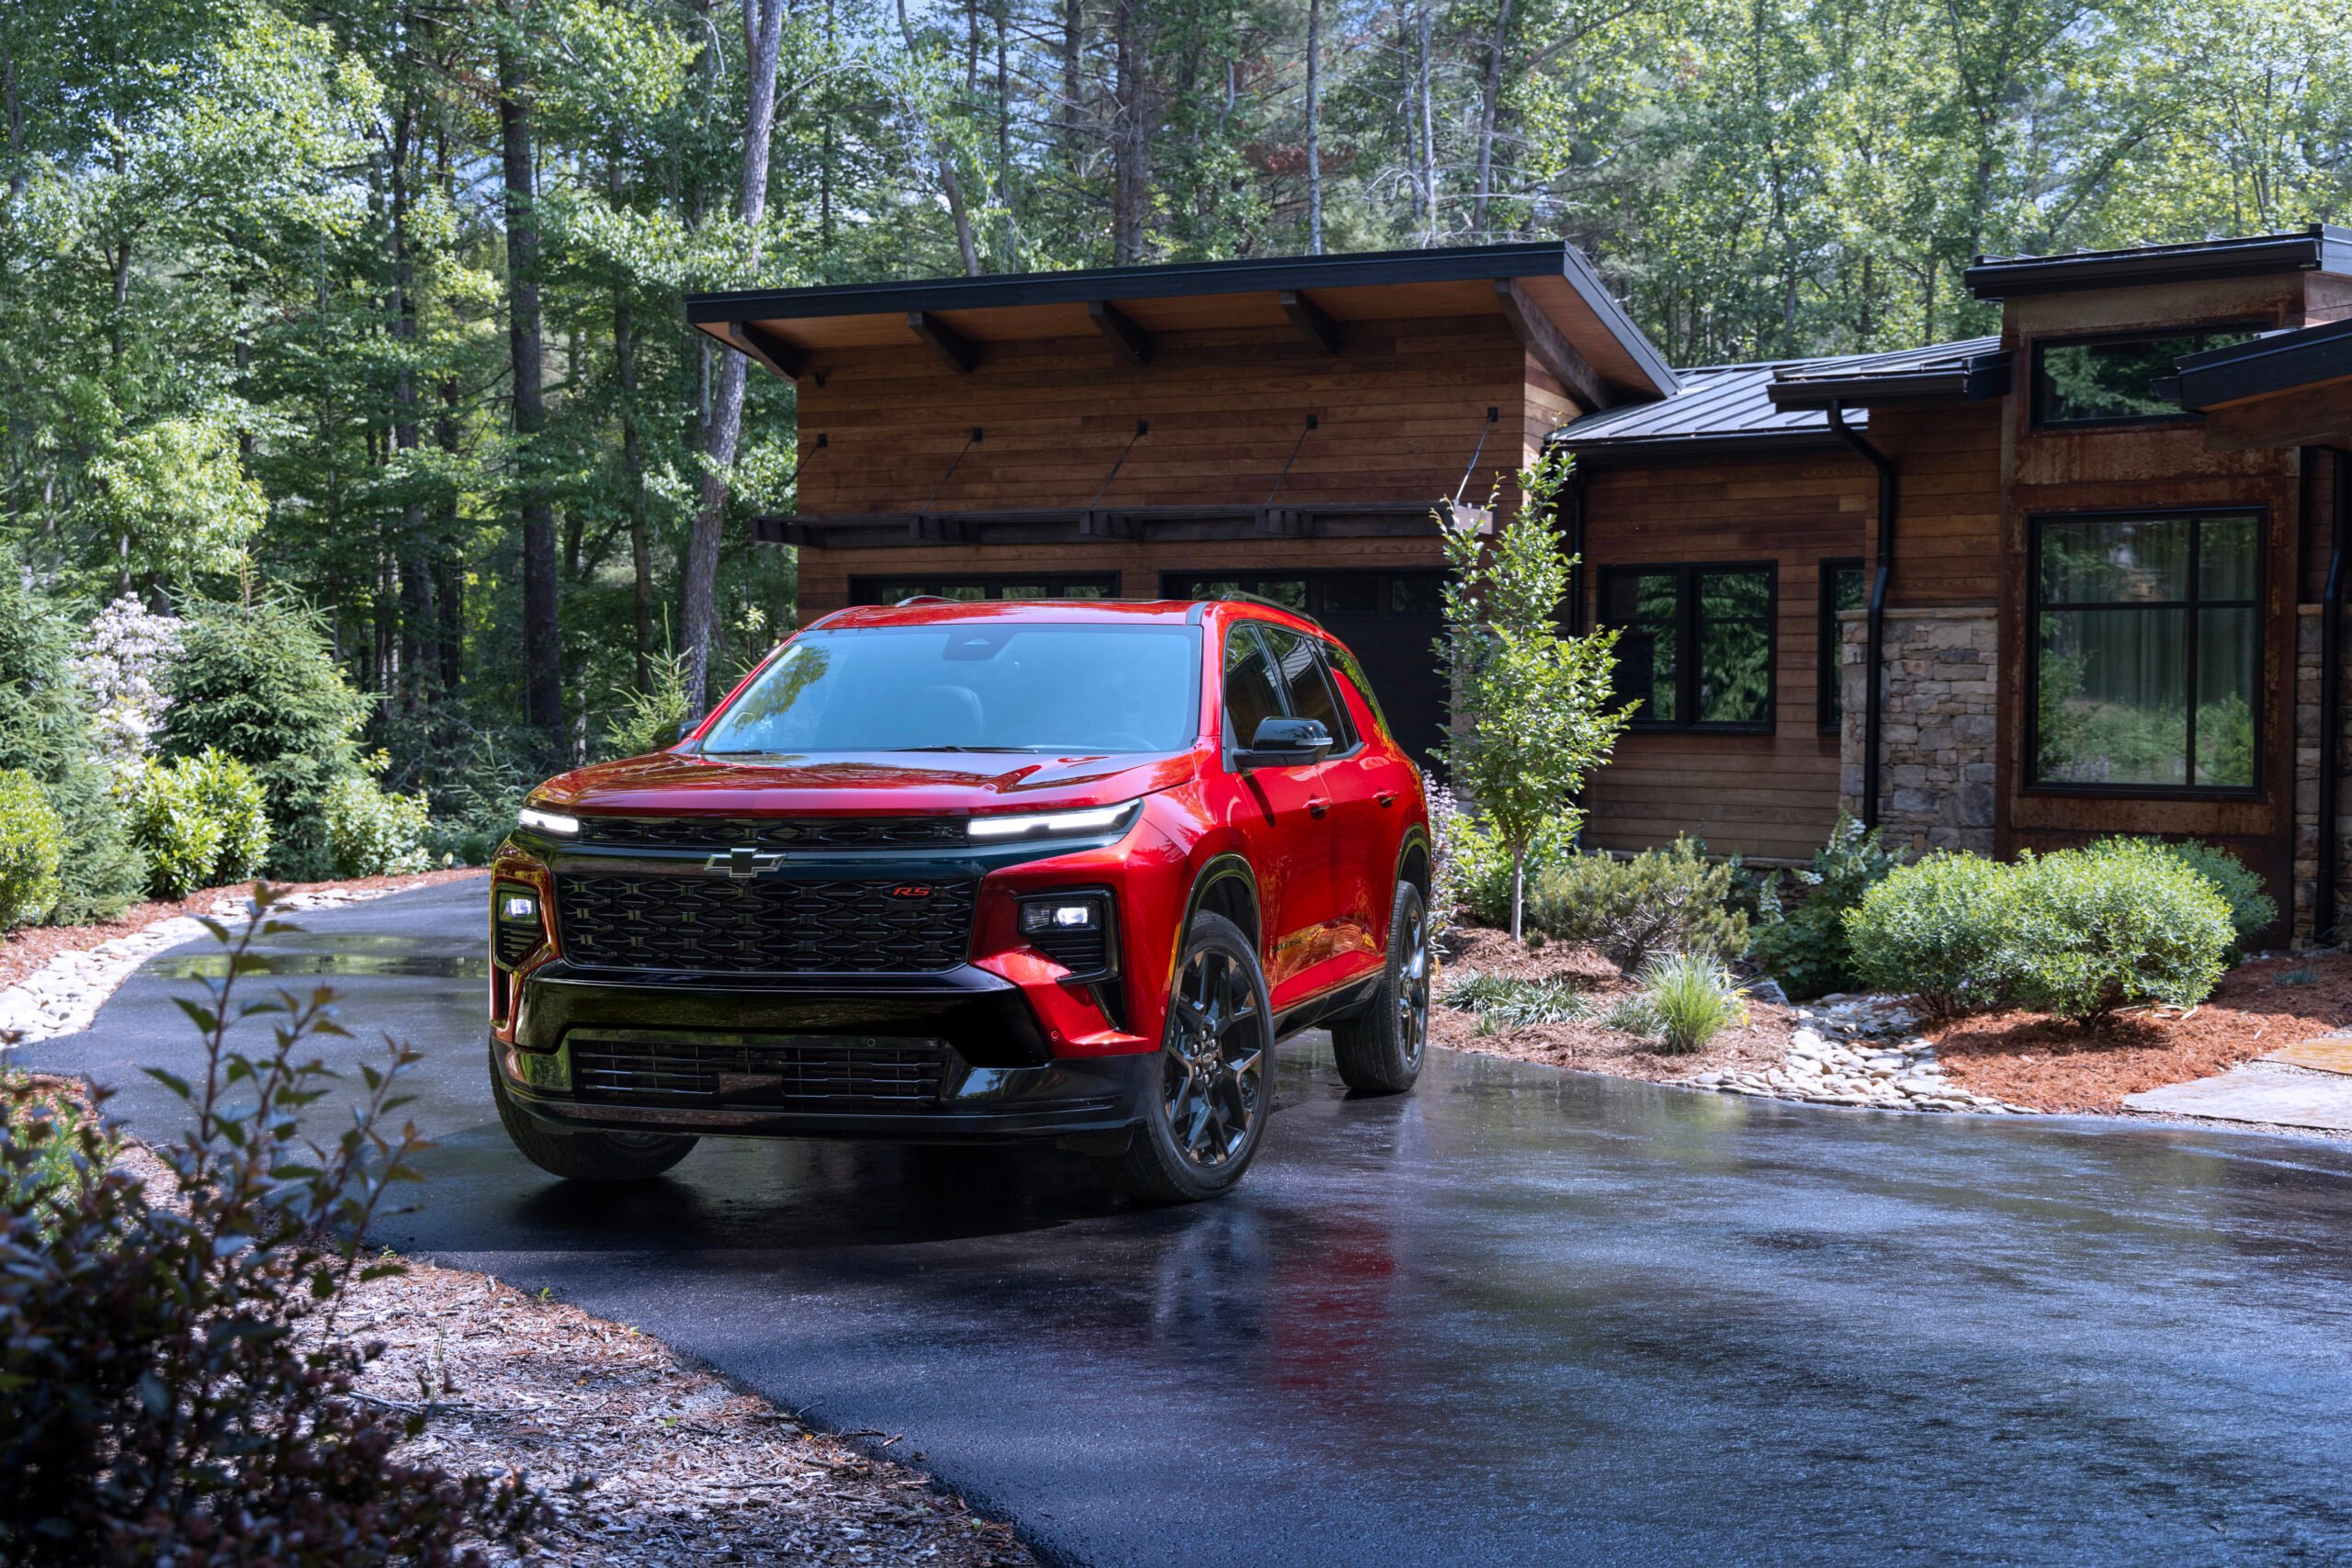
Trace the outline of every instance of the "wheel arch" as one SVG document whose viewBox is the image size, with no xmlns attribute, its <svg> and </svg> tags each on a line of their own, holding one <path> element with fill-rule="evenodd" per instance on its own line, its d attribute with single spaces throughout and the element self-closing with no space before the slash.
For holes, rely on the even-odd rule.
<svg viewBox="0 0 2352 1568">
<path fill-rule="evenodd" d="M 1264 934 L 1260 894 L 1253 869 L 1242 855 L 1228 852 L 1211 857 L 1196 874 L 1185 911 L 1185 929 L 1189 930 L 1194 916 L 1204 910 L 1224 916 L 1238 926 L 1263 958 Z"/>
</svg>

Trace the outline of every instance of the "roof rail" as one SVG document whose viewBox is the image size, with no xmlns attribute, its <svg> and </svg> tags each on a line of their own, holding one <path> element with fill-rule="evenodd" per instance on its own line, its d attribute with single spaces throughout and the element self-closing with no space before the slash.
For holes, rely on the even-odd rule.
<svg viewBox="0 0 2352 1568">
<path fill-rule="evenodd" d="M 950 604 L 957 602 L 942 595 L 933 594 L 917 594 L 907 597 L 896 602 L 893 607 L 905 607 L 930 604 Z"/>
<path fill-rule="evenodd" d="M 1219 601 L 1248 603 L 1282 611 L 1319 627 L 1323 625 L 1317 617 L 1301 609 L 1297 609 L 1270 598 L 1237 589 L 1228 589 L 1216 593 L 1214 598 Z"/>
</svg>

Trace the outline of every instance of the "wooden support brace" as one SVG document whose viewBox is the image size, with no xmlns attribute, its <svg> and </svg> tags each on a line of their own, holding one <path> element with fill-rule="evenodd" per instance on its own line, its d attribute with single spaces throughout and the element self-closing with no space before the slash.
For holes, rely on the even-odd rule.
<svg viewBox="0 0 2352 1568">
<path fill-rule="evenodd" d="M 1496 279 L 1493 285 L 1496 300 L 1522 346 L 1589 413 L 1607 408 L 1614 401 L 1607 387 L 1584 355 L 1555 327 L 1515 279 Z"/>
<path fill-rule="evenodd" d="M 726 322 L 727 340 L 735 347 L 781 378 L 797 381 L 806 372 L 806 355 L 804 351 L 764 326 L 753 321 Z"/>
<path fill-rule="evenodd" d="M 1137 367 L 1148 365 L 1152 355 L 1152 342 L 1149 334 L 1130 317 L 1108 301 L 1092 301 L 1086 306 L 1090 318 L 1125 362 Z"/>
<path fill-rule="evenodd" d="M 1342 345 L 1342 328 L 1302 290 L 1283 290 L 1278 294 L 1282 309 L 1301 332 L 1326 355 L 1338 355 Z"/>
<path fill-rule="evenodd" d="M 971 373 L 978 360 L 978 345 L 933 312 L 913 310 L 907 314 L 908 325 L 916 336 L 933 348 L 954 368 L 961 373 Z"/>
</svg>

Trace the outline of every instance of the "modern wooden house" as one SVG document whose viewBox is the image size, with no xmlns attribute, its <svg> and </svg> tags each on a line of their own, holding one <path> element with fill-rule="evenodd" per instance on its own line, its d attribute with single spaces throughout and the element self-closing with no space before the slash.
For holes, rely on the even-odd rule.
<svg viewBox="0 0 2352 1568">
<path fill-rule="evenodd" d="M 1695 831 L 1714 850 L 1793 860 L 1818 846 L 1840 806 L 1917 842 L 2007 853 L 2120 830 L 2199 836 L 2230 846 L 2267 876 L 2299 932 L 2331 931 L 2345 903 L 2340 605 L 2352 579 L 2344 454 L 2352 445 L 2352 232 L 2320 227 L 2294 233 L 2105 253 L 1981 260 L 1968 286 L 2004 309 L 1998 335 L 1890 354 L 1669 370 L 1570 247 L 1554 243 L 703 296 L 688 302 L 697 326 L 799 384 L 800 512 L 757 524 L 762 538 L 799 546 L 802 615 L 911 593 L 1189 595 L 1238 587 L 1306 608 L 1360 650 L 1401 737 L 1435 739 L 1445 696 L 1430 666 L 1442 548 L 1430 509 L 1459 492 L 1472 500 L 1553 440 L 1578 457 L 1564 527 L 1581 559 L 1571 620 L 1621 626 L 1621 683 L 1643 705 L 1589 799 L 1590 842 L 1629 849 Z"/>
</svg>

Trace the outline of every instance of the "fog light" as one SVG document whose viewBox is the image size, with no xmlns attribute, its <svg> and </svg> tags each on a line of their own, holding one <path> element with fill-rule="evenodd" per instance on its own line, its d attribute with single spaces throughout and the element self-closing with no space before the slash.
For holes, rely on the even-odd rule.
<svg viewBox="0 0 2352 1568">
<path fill-rule="evenodd" d="M 536 898 L 528 895 L 507 895 L 502 897 L 500 904 L 500 917 L 508 921 L 536 923 L 538 919 L 538 909 Z"/>
<path fill-rule="evenodd" d="M 1102 919 L 1100 901 L 1089 899 L 1062 902 L 1043 901 L 1027 904 L 1021 908 L 1020 928 L 1024 936 L 1055 931 L 1080 931 L 1099 929 Z"/>
</svg>

